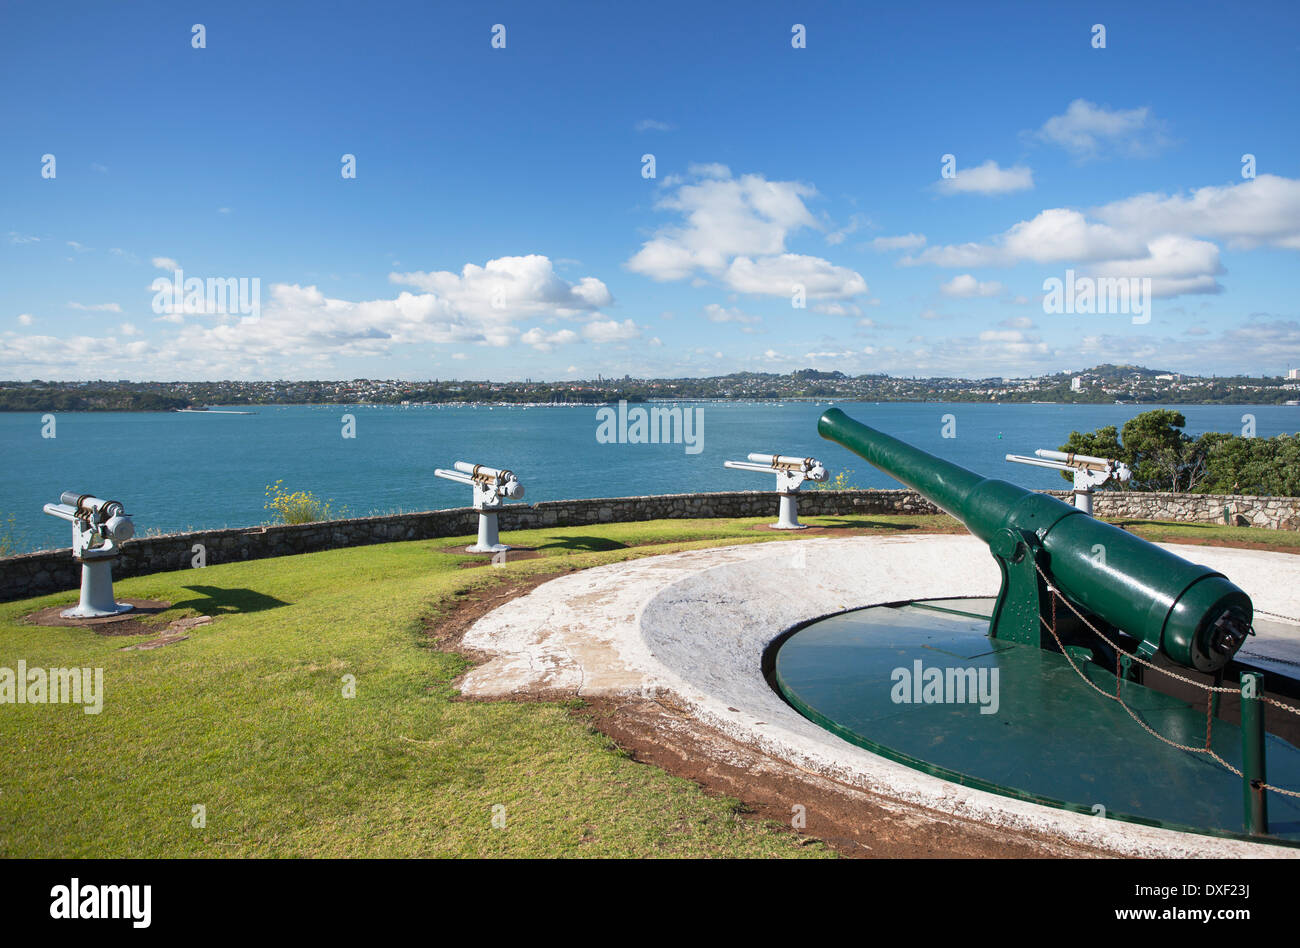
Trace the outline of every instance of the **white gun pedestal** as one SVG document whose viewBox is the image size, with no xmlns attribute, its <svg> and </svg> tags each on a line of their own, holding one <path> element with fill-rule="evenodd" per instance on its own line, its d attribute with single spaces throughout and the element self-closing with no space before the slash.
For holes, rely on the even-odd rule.
<svg viewBox="0 0 1300 948">
<path fill-rule="evenodd" d="M 778 522 L 770 526 L 774 529 L 791 530 L 798 530 L 807 529 L 806 525 L 801 524 L 798 519 L 797 500 L 797 494 L 793 492 L 779 494 L 779 511 Z"/>
<path fill-rule="evenodd" d="M 79 605 L 61 612 L 63 618 L 97 618 L 121 614 L 133 610 L 132 605 L 115 601 L 113 593 L 112 564 L 118 558 L 116 554 L 102 557 L 83 556 Z"/>
<path fill-rule="evenodd" d="M 498 525 L 498 513 L 494 511 L 481 511 L 479 512 L 478 531 L 478 539 L 476 544 L 466 548 L 466 552 L 475 553 L 495 553 L 510 550 L 509 546 L 499 542 Z"/>
</svg>

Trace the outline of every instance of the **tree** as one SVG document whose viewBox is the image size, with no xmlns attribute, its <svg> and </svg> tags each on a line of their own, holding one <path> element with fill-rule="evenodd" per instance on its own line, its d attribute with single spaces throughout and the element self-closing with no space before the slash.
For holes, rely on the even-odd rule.
<svg viewBox="0 0 1300 948">
<path fill-rule="evenodd" d="M 1089 433 L 1072 432 L 1067 442 L 1059 450 L 1116 459 L 1127 464 L 1133 473 L 1126 487 L 1137 490 L 1187 492 L 1194 490 L 1207 474 L 1207 456 L 1201 442 L 1185 434 L 1186 419 L 1181 412 L 1168 409 L 1157 409 L 1141 413 L 1124 424 L 1121 435 L 1114 426 L 1106 426 Z M 1068 481 L 1071 476 L 1063 472 Z"/>
</svg>

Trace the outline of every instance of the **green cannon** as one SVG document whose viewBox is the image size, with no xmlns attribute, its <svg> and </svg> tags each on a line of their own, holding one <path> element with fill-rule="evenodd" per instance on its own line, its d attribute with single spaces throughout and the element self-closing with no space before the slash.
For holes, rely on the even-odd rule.
<svg viewBox="0 0 1300 948">
<path fill-rule="evenodd" d="M 1224 668 L 1251 632 L 1254 608 L 1249 597 L 1222 574 L 1183 559 L 1057 499 L 969 471 L 851 419 L 839 409 L 830 409 L 819 418 L 818 434 L 849 449 L 961 521 L 977 537 L 987 543 L 1002 572 L 1002 583 L 990 625 L 991 636 L 1048 648 L 1053 646 L 1042 620 L 1056 614 L 1058 623 L 1075 622 L 1068 607 L 1056 610 L 1045 578 L 1091 621 L 1137 639 L 1136 654 L 1149 659 L 1159 652 L 1178 664 L 1209 673 Z M 1113 670 L 1126 656 L 1094 654 Z"/>
</svg>

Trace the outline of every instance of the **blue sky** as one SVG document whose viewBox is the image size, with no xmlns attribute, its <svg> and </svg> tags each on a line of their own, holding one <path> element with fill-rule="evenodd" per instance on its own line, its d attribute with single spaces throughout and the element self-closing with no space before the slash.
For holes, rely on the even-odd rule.
<svg viewBox="0 0 1300 948">
<path fill-rule="evenodd" d="M 206 4 L 140 2 L 0 5 L 0 376 L 8 378 L 579 378 L 615 375 L 689 376 L 808 367 L 901 375 L 1021 375 L 1123 361 L 1188 372 L 1279 374 L 1300 363 L 1300 318 L 1292 285 L 1300 250 L 1299 6 L 1293 3 L 943 4 L 774 3 Z M 1079 277 L 1151 279 L 1150 319 L 1044 312 L 1044 280 Z M 258 308 L 162 300 L 152 283 L 179 268 L 187 279 L 258 280 Z M 343 155 L 355 155 L 356 178 L 341 176 Z M 806 47 L 792 46 L 792 25 L 806 27 Z M 941 177 L 942 156 L 953 155 L 956 177 Z M 492 48 L 494 24 L 505 26 L 505 48 Z M 1255 155 L 1255 177 L 1243 177 L 1242 155 Z M 1094 48 L 1094 23 L 1105 26 L 1105 48 Z M 193 47 L 193 25 L 205 27 L 205 48 Z M 642 175 L 645 154 L 655 155 L 655 178 Z"/>
</svg>

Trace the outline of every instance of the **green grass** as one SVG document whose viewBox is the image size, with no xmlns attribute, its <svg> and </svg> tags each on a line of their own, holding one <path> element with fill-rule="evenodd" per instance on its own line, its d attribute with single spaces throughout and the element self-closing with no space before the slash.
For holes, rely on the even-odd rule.
<svg viewBox="0 0 1300 948">
<path fill-rule="evenodd" d="M 1176 543 L 1189 541 L 1224 545 L 1236 543 L 1266 544 L 1272 549 L 1282 551 L 1300 551 L 1300 533 L 1292 531 L 1198 523 L 1174 523 L 1154 521 L 1114 519 L 1109 521 L 1151 541 Z"/>
<path fill-rule="evenodd" d="M 433 648 L 424 632 L 428 620 L 446 612 L 458 595 L 522 576 L 722 543 L 784 541 L 790 535 L 754 530 L 764 519 L 665 521 L 509 533 L 509 542 L 544 554 L 498 567 L 460 568 L 485 558 L 439 551 L 474 539 L 463 537 L 363 547 L 139 577 L 118 582 L 118 597 L 172 601 L 156 624 L 199 613 L 222 617 L 191 632 L 189 640 L 151 651 L 121 651 L 141 637 L 101 637 L 89 629 L 28 626 L 21 617 L 44 606 L 75 602 L 74 592 L 0 605 L 0 666 L 104 668 L 104 712 L 91 716 L 75 705 L 0 705 L 0 857 L 247 856 L 826 856 L 821 845 L 802 846 L 783 827 L 742 817 L 736 801 L 707 796 L 693 784 L 632 761 L 562 704 L 459 701 L 452 681 L 468 667 L 462 656 Z M 864 527 L 881 531 L 954 529 L 948 517 L 805 518 L 811 525 Z M 193 805 L 206 807 L 206 828 L 191 827 Z M 505 806 L 506 828 L 492 828 L 493 806 Z M 343 698 L 344 675 L 356 676 L 356 698 Z"/>
<path fill-rule="evenodd" d="M 693 784 L 631 761 L 557 703 L 456 702 L 452 680 L 468 667 L 462 657 L 430 648 L 423 625 L 462 591 L 490 586 L 508 576 L 582 566 L 708 543 L 777 539 L 746 528 L 753 522 L 687 521 L 511 533 L 514 545 L 539 547 L 544 556 L 499 567 L 457 568 L 484 558 L 437 552 L 471 537 L 354 548 L 127 579 L 116 584 L 119 597 L 172 600 L 157 624 L 196 613 L 222 616 L 180 643 L 151 651 L 120 651 L 140 637 L 101 637 L 89 629 L 30 626 L 21 617 L 44 606 L 75 601 L 75 592 L 0 605 L 0 666 L 103 667 L 105 710 L 93 716 L 74 705 L 0 705 L 0 856 L 302 856 L 821 855 L 774 826 L 739 817 L 735 801 L 707 797 Z M 192 805 L 206 807 L 206 828 L 191 828 Z M 356 675 L 356 698 L 342 697 L 344 674 Z M 505 806 L 506 828 L 492 828 L 493 806 Z"/>
</svg>

